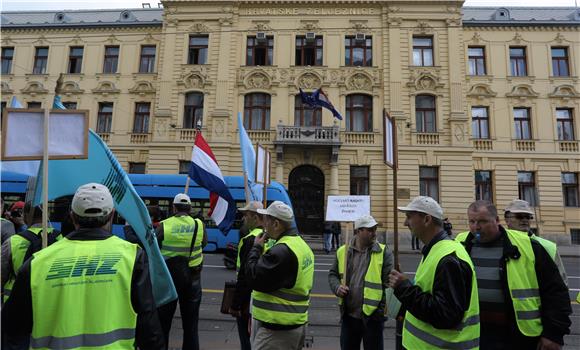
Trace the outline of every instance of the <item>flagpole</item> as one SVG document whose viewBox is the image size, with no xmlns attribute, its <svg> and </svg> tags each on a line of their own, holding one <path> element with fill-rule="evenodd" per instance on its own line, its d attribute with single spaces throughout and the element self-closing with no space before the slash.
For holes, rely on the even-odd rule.
<svg viewBox="0 0 580 350">
<path fill-rule="evenodd" d="M 194 144 L 193 149 L 195 149 L 195 140 L 197 136 L 198 133 L 201 132 L 201 124 L 199 119 L 194 132 Z M 190 178 L 189 173 L 186 179 L 186 183 L 185 185 L 184 194 L 186 194 L 187 195 L 189 187 Z"/>
<path fill-rule="evenodd" d="M 42 247 L 43 249 L 47 247 L 47 239 L 48 217 L 48 171 L 49 149 L 48 151 L 49 143 L 49 115 L 50 109 L 45 107 L 44 112 L 44 129 L 43 162 L 43 190 L 42 231 L 41 235 L 42 237 Z"/>
</svg>

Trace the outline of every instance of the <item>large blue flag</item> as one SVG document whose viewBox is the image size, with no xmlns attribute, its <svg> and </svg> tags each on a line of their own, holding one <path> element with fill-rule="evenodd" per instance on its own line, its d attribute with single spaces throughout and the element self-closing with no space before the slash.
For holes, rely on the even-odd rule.
<svg viewBox="0 0 580 350">
<path fill-rule="evenodd" d="M 263 185 L 255 183 L 256 159 L 255 151 L 251 141 L 244 127 L 242 119 L 242 113 L 238 111 L 238 123 L 239 131 L 240 147 L 242 158 L 243 171 L 246 175 L 248 184 L 249 196 L 251 201 L 262 201 Z"/>
<path fill-rule="evenodd" d="M 125 172 L 113 154 L 97 134 L 90 130 L 89 136 L 88 159 L 60 160 L 49 160 L 49 175 L 48 196 L 49 200 L 68 195 L 73 195 L 78 187 L 87 183 L 94 182 L 102 184 L 108 187 L 114 200 L 116 210 L 133 228 L 143 245 L 148 256 L 153 293 L 157 306 L 165 304 L 177 298 L 176 291 L 170 275 L 159 249 L 148 211 L 144 203 L 137 193 Z M 34 205 L 39 205 L 42 201 L 42 171 L 39 171 L 34 198 Z"/>
</svg>

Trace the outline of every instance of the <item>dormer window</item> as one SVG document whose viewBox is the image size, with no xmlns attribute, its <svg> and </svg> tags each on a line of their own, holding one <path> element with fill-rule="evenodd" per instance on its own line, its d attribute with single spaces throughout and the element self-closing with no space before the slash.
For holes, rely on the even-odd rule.
<svg viewBox="0 0 580 350">
<path fill-rule="evenodd" d="M 60 12 L 58 13 L 56 13 L 55 16 L 54 21 L 58 23 L 60 23 L 65 22 L 66 18 L 66 15 L 64 13 Z"/>
<path fill-rule="evenodd" d="M 494 14 L 494 20 L 510 20 L 510 13 L 508 9 L 506 8 L 499 8 Z"/>
<path fill-rule="evenodd" d="M 125 10 L 126 11 L 122 11 L 120 15 L 120 21 L 124 22 L 129 21 L 135 21 L 136 19 L 134 15 L 131 11 Z"/>
</svg>

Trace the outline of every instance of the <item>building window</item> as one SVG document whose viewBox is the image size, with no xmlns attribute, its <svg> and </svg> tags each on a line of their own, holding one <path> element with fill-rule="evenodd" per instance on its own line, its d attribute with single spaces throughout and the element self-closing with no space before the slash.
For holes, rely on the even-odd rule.
<svg viewBox="0 0 580 350">
<path fill-rule="evenodd" d="M 564 47 L 552 47 L 551 50 L 552 60 L 553 76 L 569 76 L 569 64 L 568 49 Z"/>
<path fill-rule="evenodd" d="M 318 127 L 322 126 L 322 107 L 313 108 L 307 105 L 303 104 L 300 95 L 295 95 L 295 120 L 294 125 L 304 127 Z"/>
<path fill-rule="evenodd" d="M 249 130 L 269 130 L 270 126 L 270 115 L 271 97 L 269 94 L 259 93 L 245 94 L 244 105 L 244 127 Z"/>
<path fill-rule="evenodd" d="M 532 138 L 531 121 L 529 108 L 514 108 L 514 123 L 515 139 L 520 140 L 531 140 Z"/>
<path fill-rule="evenodd" d="M 357 132 L 373 132 L 373 122 L 372 118 L 373 110 L 373 102 L 371 96 L 359 94 L 355 94 L 346 96 L 346 131 Z"/>
<path fill-rule="evenodd" d="M 362 38 L 358 38 L 355 36 L 349 36 L 345 37 L 345 66 L 372 66 L 372 37 L 363 35 Z"/>
<path fill-rule="evenodd" d="M 68 69 L 68 73 L 71 74 L 76 74 L 81 73 L 82 64 L 84 49 L 83 47 L 70 47 L 69 56 Z"/>
<path fill-rule="evenodd" d="M 413 66 L 434 66 L 433 57 L 433 37 L 413 37 Z"/>
<path fill-rule="evenodd" d="M 536 193 L 535 180 L 535 176 L 534 172 L 521 172 L 521 170 L 518 174 L 518 185 L 519 199 L 525 200 L 532 206 L 536 206 Z"/>
<path fill-rule="evenodd" d="M 0 118 L 2 118 L 4 114 L 4 110 L 5 110 L 7 106 L 7 102 L 0 102 L 1 105 L 0 110 Z M 0 125 L 2 125 L 1 123 L 0 121 Z"/>
<path fill-rule="evenodd" d="M 184 120 L 183 129 L 193 129 L 202 126 L 203 111 L 204 103 L 204 97 L 203 93 L 196 92 L 192 92 L 185 95 Z"/>
<path fill-rule="evenodd" d="M 475 171 L 475 200 L 484 200 L 493 201 L 492 182 L 492 171 Z"/>
<path fill-rule="evenodd" d="M 317 36 L 313 39 L 307 39 L 306 36 L 296 36 L 296 49 L 295 66 L 321 66 L 323 61 L 323 36 Z"/>
<path fill-rule="evenodd" d="M 579 194 L 578 173 L 573 173 L 567 172 L 569 173 L 562 173 L 561 176 L 563 195 L 564 202 L 564 206 L 569 207 L 580 207 Z"/>
<path fill-rule="evenodd" d="M 155 70 L 155 68 L 156 46 L 141 46 L 140 62 L 139 67 L 139 73 L 153 73 Z"/>
<path fill-rule="evenodd" d="M 432 197 L 434 199 L 439 203 L 439 190 L 438 171 L 438 167 L 431 167 L 419 166 L 420 186 L 420 195 Z"/>
<path fill-rule="evenodd" d="M 435 97 L 430 95 L 417 95 L 415 98 L 416 126 L 416 131 L 419 133 L 437 133 L 436 120 L 436 112 Z"/>
<path fill-rule="evenodd" d="M 191 166 L 191 161 L 189 160 L 180 160 L 179 163 L 179 168 L 178 173 L 181 174 L 188 174 Z"/>
<path fill-rule="evenodd" d="M 109 133 L 111 132 L 113 109 L 113 102 L 100 102 L 99 107 L 97 119 L 97 123 L 96 132 L 99 133 Z"/>
<path fill-rule="evenodd" d="M 580 243 L 580 229 L 570 229 L 571 240 L 571 244 L 575 245 L 579 245 Z"/>
<path fill-rule="evenodd" d="M 133 133 L 141 134 L 145 134 L 149 132 L 150 107 L 151 103 L 146 102 L 135 103 L 135 113 L 134 120 Z"/>
<path fill-rule="evenodd" d="M 369 195 L 369 166 L 350 166 L 350 195 Z"/>
<path fill-rule="evenodd" d="M 269 36 L 263 39 L 257 39 L 256 36 L 250 36 L 247 38 L 246 63 L 249 66 L 268 66 L 273 64 L 273 44 L 274 40 L 272 36 Z"/>
<path fill-rule="evenodd" d="M 485 47 L 468 47 L 468 56 L 469 74 L 474 76 L 479 75 L 486 75 L 485 54 Z"/>
<path fill-rule="evenodd" d="M 32 101 L 27 103 L 27 108 L 30 109 L 38 109 L 42 108 L 42 103 L 40 102 Z"/>
<path fill-rule="evenodd" d="M 471 112 L 472 110 L 472 131 L 474 139 L 490 139 L 489 126 L 488 108 L 486 107 L 472 107 Z"/>
<path fill-rule="evenodd" d="M 510 47 L 509 49 L 510 55 L 511 76 L 527 76 L 526 47 Z"/>
<path fill-rule="evenodd" d="M 4 74 L 11 74 L 12 70 L 12 64 L 14 53 L 14 48 L 12 47 L 3 47 L 1 50 L 1 73 Z"/>
<path fill-rule="evenodd" d="M 558 140 L 563 141 L 571 141 L 575 139 L 573 123 L 572 109 L 556 109 L 557 126 Z"/>
<path fill-rule="evenodd" d="M 35 55 L 34 60 L 33 74 L 45 74 L 46 72 L 47 67 L 48 55 L 49 48 L 47 47 L 36 47 Z"/>
<path fill-rule="evenodd" d="M 63 106 L 67 109 L 77 109 L 77 102 L 62 102 Z"/>
<path fill-rule="evenodd" d="M 117 73 L 119 54 L 119 46 L 106 46 L 105 48 L 105 52 L 103 69 L 103 73 Z"/>
<path fill-rule="evenodd" d="M 129 165 L 129 173 L 132 174 L 145 174 L 146 164 L 147 163 L 141 162 L 130 162 Z"/>
<path fill-rule="evenodd" d="M 208 36 L 206 35 L 204 36 L 190 36 L 189 39 L 188 60 L 188 64 L 207 64 L 208 44 Z"/>
</svg>

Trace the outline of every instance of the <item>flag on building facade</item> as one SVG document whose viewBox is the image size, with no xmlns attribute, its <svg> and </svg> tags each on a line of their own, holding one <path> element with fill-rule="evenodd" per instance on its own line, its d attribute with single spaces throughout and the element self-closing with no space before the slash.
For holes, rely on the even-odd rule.
<svg viewBox="0 0 580 350">
<path fill-rule="evenodd" d="M 202 136 L 201 131 L 198 131 L 193 148 L 189 176 L 196 183 L 210 192 L 210 207 L 209 214 L 223 234 L 227 234 L 232 227 L 237 209 L 233 198 L 226 184 L 215 157 L 209 146 Z"/>
<path fill-rule="evenodd" d="M 53 102 L 53 109 L 67 109 L 61 101 L 61 97 L 59 95 L 55 95 Z"/>
<path fill-rule="evenodd" d="M 49 180 L 48 193 L 48 199 L 50 200 L 69 195 L 73 195 L 80 186 L 87 183 L 95 182 L 107 186 L 110 191 L 114 201 L 116 210 L 133 228 L 147 253 L 154 298 L 158 307 L 177 298 L 176 291 L 167 267 L 160 252 L 149 214 L 146 206 L 135 190 L 127 175 L 113 154 L 97 134 L 90 130 L 89 136 L 88 159 L 49 160 L 48 165 Z M 35 190 L 33 204 L 40 205 L 42 201 L 42 169 L 38 173 Z"/>
<path fill-rule="evenodd" d="M 250 138 L 249 137 L 244 127 L 242 119 L 242 113 L 238 111 L 238 123 L 239 131 L 240 147 L 242 158 L 243 171 L 246 176 L 247 182 L 247 190 L 251 201 L 262 201 L 263 185 L 255 183 L 256 175 L 255 177 L 256 165 L 256 154 Z"/>
<path fill-rule="evenodd" d="M 302 103 L 307 105 L 313 108 L 321 107 L 327 109 L 332 112 L 333 116 L 340 120 L 343 119 L 342 115 L 336 109 L 330 101 L 327 95 L 323 92 L 322 88 L 320 88 L 315 90 L 310 94 L 305 93 L 302 89 L 299 89 Z"/>
</svg>

